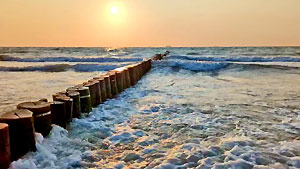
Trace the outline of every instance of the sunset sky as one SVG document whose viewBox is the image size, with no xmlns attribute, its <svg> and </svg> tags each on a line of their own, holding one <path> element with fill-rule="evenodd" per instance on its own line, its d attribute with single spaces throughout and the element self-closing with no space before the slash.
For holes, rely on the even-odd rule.
<svg viewBox="0 0 300 169">
<path fill-rule="evenodd" d="M 274 46 L 300 46 L 300 0 L 118 0 L 5 0 L 0 0 L 0 46 L 62 46 L 123 47 L 140 46 L 144 47 L 157 46 Z"/>
</svg>

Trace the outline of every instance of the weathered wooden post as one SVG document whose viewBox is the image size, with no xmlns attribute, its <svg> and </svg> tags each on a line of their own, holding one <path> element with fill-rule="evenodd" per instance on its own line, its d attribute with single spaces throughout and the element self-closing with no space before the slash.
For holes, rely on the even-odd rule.
<svg viewBox="0 0 300 169">
<path fill-rule="evenodd" d="M 139 64 L 134 64 L 133 69 L 134 67 L 134 71 L 136 75 L 136 80 L 138 83 L 139 78 L 138 65 Z"/>
<path fill-rule="evenodd" d="M 92 83 L 96 84 L 95 85 L 96 91 L 95 90 L 96 98 L 96 105 L 98 105 L 102 103 L 103 101 L 102 100 L 102 96 L 100 84 L 98 80 L 92 79 L 87 82 Z"/>
<path fill-rule="evenodd" d="M 147 62 L 147 71 L 149 71 L 151 69 L 152 65 L 152 59 L 148 59 Z"/>
<path fill-rule="evenodd" d="M 120 79 L 122 79 L 121 83 L 123 87 L 123 91 L 124 90 L 129 87 L 131 86 L 130 77 L 130 75 L 128 67 L 121 67 L 114 70 L 115 71 L 119 74 L 122 74 L 119 76 L 123 77 Z"/>
<path fill-rule="evenodd" d="M 115 72 L 108 72 L 107 75 L 109 75 L 110 83 L 111 85 L 111 89 L 112 97 L 116 96 L 118 93 L 117 83 L 116 80 L 116 76 Z"/>
<path fill-rule="evenodd" d="M 82 113 L 88 113 L 92 111 L 92 107 L 90 95 L 89 88 L 87 87 L 81 87 L 83 88 L 79 88 L 78 91 L 80 94 L 80 99 L 81 109 Z"/>
<path fill-rule="evenodd" d="M 124 89 L 124 85 L 123 81 L 124 79 L 123 72 L 119 69 L 115 69 L 108 72 L 113 74 L 114 73 L 116 77 L 116 81 L 118 92 L 119 93 L 121 93 Z"/>
<path fill-rule="evenodd" d="M 67 92 L 61 92 L 59 93 L 58 93 L 54 95 L 53 96 L 53 101 L 59 101 L 64 103 L 65 109 L 65 119 L 67 123 L 71 122 L 72 121 L 73 113 L 73 99 L 67 96 L 66 93 Z"/>
<path fill-rule="evenodd" d="M 146 67 L 145 63 L 147 62 L 143 61 L 141 62 L 142 76 L 146 73 Z"/>
<path fill-rule="evenodd" d="M 86 82 L 88 83 L 83 83 L 84 88 L 85 87 L 88 87 L 89 88 L 90 96 L 92 107 L 96 107 L 98 106 L 97 103 L 96 91 L 97 93 L 96 84 L 93 82 Z"/>
<path fill-rule="evenodd" d="M 46 101 L 48 100 L 42 99 L 40 101 L 32 102 L 24 102 L 17 105 L 17 109 L 25 109 L 30 110 L 33 114 L 35 131 L 40 133 L 44 136 L 47 136 L 50 132 L 52 128 L 51 125 L 51 120 L 50 103 Z"/>
<path fill-rule="evenodd" d="M 41 101 L 37 101 L 35 102 L 23 102 L 17 105 L 17 109 L 27 109 L 34 113 L 35 114 L 41 114 L 46 113 L 50 111 L 50 104 L 49 102 Z"/>
<path fill-rule="evenodd" d="M 102 103 L 106 101 L 107 99 L 107 93 L 106 88 L 105 81 L 103 77 L 94 77 L 93 79 L 99 82 L 101 97 L 101 99 Z"/>
<path fill-rule="evenodd" d="M 143 67 L 142 62 L 139 62 L 138 65 L 139 75 L 139 79 L 141 79 L 143 75 Z"/>
<path fill-rule="evenodd" d="M 16 160 L 24 155 L 29 151 L 36 151 L 35 140 L 35 131 L 33 121 L 33 113 L 30 111 L 26 109 L 19 109 L 5 113 L 0 116 L 0 123 L 5 123 L 9 125 L 10 144 L 11 154 L 11 158 L 13 161 Z"/>
<path fill-rule="evenodd" d="M 137 75 L 138 79 L 137 77 L 138 81 L 141 79 L 142 75 L 140 62 L 136 64 L 135 67 Z"/>
<path fill-rule="evenodd" d="M 147 73 L 149 69 L 148 68 L 148 61 L 147 60 L 143 61 L 144 63 L 144 70 L 145 74 L 144 72 L 145 75 Z"/>
<path fill-rule="evenodd" d="M 129 65 L 128 67 L 130 78 L 130 85 L 133 86 L 136 84 L 137 80 L 137 79 L 134 67 L 133 65 Z"/>
<path fill-rule="evenodd" d="M 124 69 L 125 73 L 125 76 L 126 88 L 129 88 L 131 85 L 131 81 L 130 77 L 129 70 L 126 66 Z"/>
<path fill-rule="evenodd" d="M 5 169 L 9 168 L 9 167 L 11 160 L 10 143 L 9 131 L 9 127 L 8 124 L 2 123 L 0 123 L 0 169 Z"/>
<path fill-rule="evenodd" d="M 110 81 L 109 75 L 105 75 L 103 76 L 102 76 L 104 80 L 104 82 L 106 89 L 106 95 L 108 99 L 112 98 L 111 86 Z"/>
<path fill-rule="evenodd" d="M 73 102 L 73 110 L 72 117 L 75 118 L 79 118 L 81 114 L 80 98 L 80 93 L 74 90 L 72 91 L 67 91 L 67 96 L 71 98 L 72 98 Z"/>
<path fill-rule="evenodd" d="M 67 124 L 66 119 L 65 115 L 66 117 L 65 103 L 60 101 L 53 101 L 55 102 L 51 103 L 50 108 L 51 106 L 51 116 L 52 124 L 55 124 L 61 127 L 66 128 Z"/>
</svg>

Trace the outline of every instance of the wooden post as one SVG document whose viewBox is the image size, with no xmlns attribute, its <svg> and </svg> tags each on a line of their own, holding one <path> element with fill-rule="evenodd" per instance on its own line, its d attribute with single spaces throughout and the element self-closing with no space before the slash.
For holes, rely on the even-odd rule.
<svg viewBox="0 0 300 169">
<path fill-rule="evenodd" d="M 112 97 L 116 96 L 118 93 L 117 83 L 116 80 L 116 76 L 115 72 L 108 72 L 109 77 L 111 86 L 111 89 Z"/>
<path fill-rule="evenodd" d="M 97 80 L 99 83 L 101 94 L 101 101 L 104 102 L 106 101 L 107 97 L 106 87 L 104 78 L 102 77 L 94 77 L 93 79 Z"/>
<path fill-rule="evenodd" d="M 124 69 L 125 73 L 125 76 L 126 88 L 129 88 L 131 85 L 131 81 L 129 71 L 129 69 L 127 68 Z"/>
<path fill-rule="evenodd" d="M 35 140 L 35 131 L 33 121 L 33 113 L 30 111 L 26 109 L 18 109 L 13 111 L 2 114 L 0 118 L 0 122 L 3 123 L 7 123 L 9 126 L 10 144 L 11 154 L 11 158 L 13 161 L 16 160 L 24 155 L 29 151 L 36 151 Z"/>
<path fill-rule="evenodd" d="M 33 115 L 34 119 L 34 123 L 35 131 L 42 134 L 45 138 L 46 135 L 47 137 L 50 132 L 52 128 L 51 124 L 52 124 L 51 116 L 51 112 L 49 110 L 49 112 L 41 114 L 35 115 Z"/>
<path fill-rule="evenodd" d="M 149 70 L 149 61 L 147 59 L 145 62 L 146 74 Z"/>
<path fill-rule="evenodd" d="M 95 90 L 96 98 L 96 105 L 98 105 L 102 103 L 102 98 L 101 94 L 102 96 L 100 85 L 98 80 L 92 79 L 87 82 L 92 83 L 96 84 L 95 85 L 96 91 Z"/>
<path fill-rule="evenodd" d="M 58 93 L 58 94 L 53 95 L 53 101 L 59 101 L 64 103 L 65 109 L 65 119 L 67 123 L 71 122 L 72 121 L 73 113 L 73 99 L 64 94 L 62 94 Z"/>
<path fill-rule="evenodd" d="M 115 72 L 117 77 L 117 83 L 119 91 L 120 93 L 120 91 L 124 91 L 126 88 L 130 87 L 130 77 L 129 72 L 127 67 L 122 67 L 112 70 L 112 72 Z"/>
<path fill-rule="evenodd" d="M 121 93 L 124 89 L 123 78 L 124 80 L 122 71 L 112 70 L 114 71 L 109 71 L 115 73 L 116 77 L 117 86 L 118 90 L 118 93 Z"/>
<path fill-rule="evenodd" d="M 61 127 L 66 128 L 66 120 L 65 115 L 66 117 L 65 103 L 63 102 L 57 101 L 53 101 L 55 102 L 51 103 L 50 108 L 51 106 L 51 112 L 52 124 L 55 124 Z"/>
<path fill-rule="evenodd" d="M 92 111 L 92 107 L 90 95 L 89 88 L 87 87 L 81 87 L 83 88 L 79 88 L 78 91 L 80 94 L 80 99 L 81 109 L 82 113 L 88 113 Z"/>
<path fill-rule="evenodd" d="M 142 61 L 141 64 L 142 76 L 146 73 L 145 62 L 146 61 Z"/>
<path fill-rule="evenodd" d="M 89 88 L 90 96 L 92 107 L 96 107 L 98 106 L 97 103 L 96 98 L 97 100 L 96 95 L 97 90 L 96 88 L 96 84 L 92 82 L 86 82 L 88 83 L 83 83 L 84 88 L 85 87 L 88 87 Z"/>
<path fill-rule="evenodd" d="M 66 93 L 71 92 L 78 92 L 78 88 L 76 87 L 70 87 L 66 89 Z"/>
<path fill-rule="evenodd" d="M 5 169 L 9 168 L 9 167 L 11 160 L 10 143 L 9 131 L 9 127 L 8 124 L 2 123 L 0 123 L 0 169 Z"/>
<path fill-rule="evenodd" d="M 25 109 L 30 110 L 33 114 L 35 131 L 42 134 L 44 137 L 48 135 L 50 132 L 52 128 L 51 124 L 51 120 L 50 103 L 46 101 L 48 100 L 42 99 L 41 100 L 34 102 L 24 102 L 17 105 L 17 109 Z"/>
<path fill-rule="evenodd" d="M 73 99 L 73 112 L 72 117 L 75 118 L 79 118 L 81 114 L 80 98 L 80 93 L 74 90 L 73 91 L 69 91 L 67 92 L 67 96 Z"/>
<path fill-rule="evenodd" d="M 134 68 L 134 66 L 133 65 L 129 65 L 128 67 L 130 78 L 130 85 L 133 86 L 136 84 L 137 80 L 136 74 Z"/>
<path fill-rule="evenodd" d="M 108 99 L 112 98 L 111 86 L 110 81 L 109 75 L 107 75 L 103 76 L 103 77 L 106 89 L 106 95 Z"/>
<path fill-rule="evenodd" d="M 123 91 L 127 88 L 126 75 L 125 69 L 123 66 L 121 69 L 122 81 L 123 87 Z"/>
<path fill-rule="evenodd" d="M 140 65 L 141 64 L 137 63 L 134 68 L 135 68 L 135 71 L 137 75 L 137 81 L 139 81 L 141 77 L 140 70 Z"/>
<path fill-rule="evenodd" d="M 152 61 L 153 60 L 149 59 L 147 61 L 147 71 L 149 71 L 151 69 L 152 65 Z"/>
<path fill-rule="evenodd" d="M 139 80 L 142 78 L 143 74 L 142 66 L 142 62 L 140 62 L 139 61 L 138 66 Z"/>
<path fill-rule="evenodd" d="M 144 63 L 144 69 L 145 75 L 148 71 L 148 61 L 147 60 L 143 61 Z"/>
<path fill-rule="evenodd" d="M 17 105 L 17 109 L 27 109 L 31 111 L 35 114 L 41 114 L 46 113 L 50 111 L 50 103 L 48 102 L 41 101 L 37 101 L 35 102 L 24 102 Z"/>
</svg>

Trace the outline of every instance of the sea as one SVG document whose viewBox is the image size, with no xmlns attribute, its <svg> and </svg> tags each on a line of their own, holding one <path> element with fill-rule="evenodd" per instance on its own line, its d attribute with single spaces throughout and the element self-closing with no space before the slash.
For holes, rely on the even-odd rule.
<svg viewBox="0 0 300 169">
<path fill-rule="evenodd" d="M 36 152 L 30 152 L 20 159 L 11 164 L 11 169 L 93 169 L 104 168 L 127 169 L 131 168 L 180 169 L 194 168 L 199 169 L 223 169 L 227 168 L 238 169 L 284 169 L 289 168 L 293 169 L 300 168 L 300 47 L 216 47 L 118 48 L 21 48 L 1 47 L 0 52 L 0 111 L 5 112 L 14 109 L 18 103 L 46 98 L 51 101 L 52 94 L 62 91 L 69 87 L 79 84 L 113 69 L 138 62 L 168 50 L 171 54 L 160 61 L 153 61 L 151 70 L 135 85 L 97 107 L 85 118 L 73 119 L 68 131 L 54 124 L 50 135 L 44 138 L 41 134 L 36 133 Z"/>
</svg>

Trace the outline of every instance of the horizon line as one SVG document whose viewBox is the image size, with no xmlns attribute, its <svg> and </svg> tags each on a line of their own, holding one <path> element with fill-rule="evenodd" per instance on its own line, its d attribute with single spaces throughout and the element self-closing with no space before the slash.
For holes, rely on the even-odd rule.
<svg viewBox="0 0 300 169">
<path fill-rule="evenodd" d="M 121 47 L 103 46 L 0 46 L 0 48 L 219 48 L 217 47 L 223 48 L 240 47 L 300 47 L 300 45 L 264 45 L 260 46 L 252 45 L 247 46 L 242 45 L 240 46 L 126 46 Z"/>
</svg>

